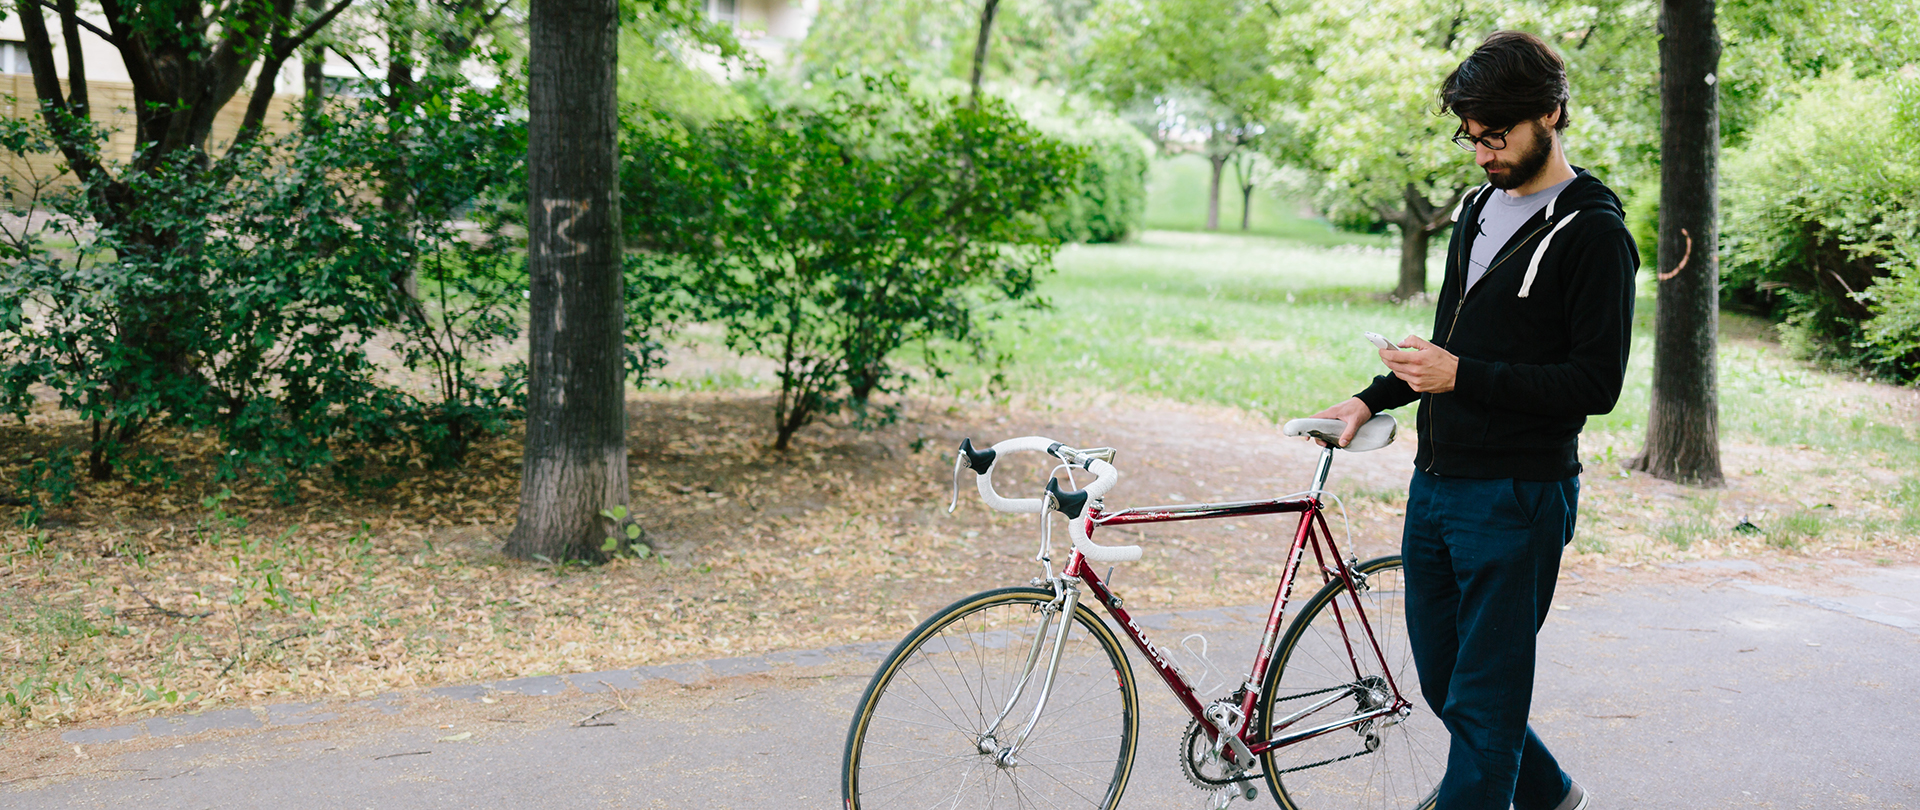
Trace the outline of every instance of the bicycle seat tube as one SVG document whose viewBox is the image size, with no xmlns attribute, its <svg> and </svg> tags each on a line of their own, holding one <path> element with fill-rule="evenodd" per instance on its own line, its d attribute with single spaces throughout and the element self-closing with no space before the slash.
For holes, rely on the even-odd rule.
<svg viewBox="0 0 1920 810">
<path fill-rule="evenodd" d="M 1316 495 L 1323 491 L 1329 472 L 1334 453 L 1334 447 L 1327 446 L 1322 448 L 1309 492 Z"/>
</svg>

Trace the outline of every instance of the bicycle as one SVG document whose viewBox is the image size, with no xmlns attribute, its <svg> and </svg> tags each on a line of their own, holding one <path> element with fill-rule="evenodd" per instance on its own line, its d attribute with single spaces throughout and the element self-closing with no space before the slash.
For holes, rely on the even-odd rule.
<svg viewBox="0 0 1920 810">
<path fill-rule="evenodd" d="M 1404 633 L 1404 591 L 1398 554 L 1361 561 L 1340 555 L 1321 509 L 1325 488 L 1342 422 L 1304 418 L 1286 424 L 1285 435 L 1317 438 L 1323 445 L 1310 490 L 1274 499 L 1105 510 L 1104 497 L 1119 480 L 1112 447 L 1078 450 L 1039 436 L 1007 440 L 981 451 L 964 439 L 954 461 L 955 504 L 963 469 L 972 471 L 982 500 L 998 511 L 1041 514 L 1040 562 L 1046 573 L 1026 586 L 998 588 L 960 599 L 922 622 L 884 659 L 862 697 L 847 735 L 841 792 L 848 808 L 1073 807 L 1115 808 L 1125 788 L 1136 756 L 1139 719 L 1137 685 L 1118 633 L 1126 635 L 1191 716 L 1179 749 L 1183 773 L 1221 809 L 1237 798 L 1253 801 L 1262 780 L 1279 806 L 1295 810 L 1353 807 L 1431 808 L 1446 758 L 1448 734 L 1421 699 Z M 1252 667 L 1230 695 L 1206 701 L 1169 649 L 1154 644 L 1128 611 L 1091 564 L 1139 560 L 1140 546 L 1102 546 L 1090 538 L 1097 527 L 1286 514 L 1300 516 Z M 1004 499 L 991 484 L 995 460 L 1010 453 L 1038 451 L 1059 460 L 1040 498 Z M 1288 598 L 1308 548 L 1322 583 L 1281 635 Z M 1345 450 L 1359 453 L 1392 443 L 1396 422 L 1384 413 L 1365 424 Z M 1052 512 L 1066 516 L 1073 548 L 1061 573 L 1052 571 Z M 1078 469 L 1096 477 L 1084 490 L 1062 489 L 1057 475 Z M 1110 628 L 1082 599 L 1082 587 L 1113 619 Z M 1192 663 L 1212 671 L 1204 645 Z"/>
</svg>

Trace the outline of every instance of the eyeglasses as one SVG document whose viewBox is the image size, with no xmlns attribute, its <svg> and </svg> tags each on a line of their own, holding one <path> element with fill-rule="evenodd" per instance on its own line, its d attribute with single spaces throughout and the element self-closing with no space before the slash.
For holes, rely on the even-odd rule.
<svg viewBox="0 0 1920 810">
<path fill-rule="evenodd" d="M 1467 134 L 1464 127 L 1450 140 L 1462 149 L 1468 151 L 1474 151 L 1477 145 L 1483 145 L 1491 150 L 1498 151 L 1506 148 L 1506 138 L 1517 125 L 1495 133 L 1486 133 L 1478 137 Z"/>
</svg>

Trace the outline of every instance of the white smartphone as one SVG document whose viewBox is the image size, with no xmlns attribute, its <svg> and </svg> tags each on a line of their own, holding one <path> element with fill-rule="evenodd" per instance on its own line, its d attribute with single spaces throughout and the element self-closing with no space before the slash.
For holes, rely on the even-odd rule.
<svg viewBox="0 0 1920 810">
<path fill-rule="evenodd" d="M 1365 339 L 1380 349 L 1385 350 L 1399 350 L 1399 347 L 1385 337 L 1377 333 L 1367 330 L 1364 334 Z"/>
</svg>

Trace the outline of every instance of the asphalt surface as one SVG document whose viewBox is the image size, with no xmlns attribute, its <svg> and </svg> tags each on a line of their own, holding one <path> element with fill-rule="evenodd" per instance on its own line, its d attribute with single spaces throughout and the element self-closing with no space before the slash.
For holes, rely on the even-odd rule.
<svg viewBox="0 0 1920 810">
<path fill-rule="evenodd" d="M 535 679 L 339 703 L 283 705 L 66 731 L 56 745 L 34 731 L 0 739 L 0 748 L 40 744 L 49 752 L 19 773 L 0 773 L 0 808 L 81 808 L 814 808 L 835 806 L 846 721 L 885 643 L 670 668 Z M 1593 588 L 1576 576 L 1565 580 L 1542 638 L 1533 723 L 1562 762 L 1593 796 L 1592 808 L 1920 808 L 1920 570 L 1864 567 L 1832 573 L 1822 588 L 1756 583 L 1754 562 L 1710 561 L 1643 583 Z M 1143 739 L 1123 808 L 1202 808 L 1205 798 L 1185 784 L 1174 758 L 1184 719 L 1156 682 L 1143 681 Z M 1150 616 L 1149 629 L 1206 632 L 1218 661 L 1239 666 L 1255 641 L 1259 607 Z"/>
</svg>

